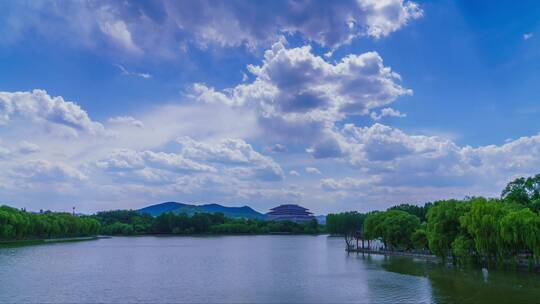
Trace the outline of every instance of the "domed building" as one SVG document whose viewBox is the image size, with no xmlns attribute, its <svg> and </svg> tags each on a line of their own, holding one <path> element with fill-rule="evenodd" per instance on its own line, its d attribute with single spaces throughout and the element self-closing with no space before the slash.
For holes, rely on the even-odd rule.
<svg viewBox="0 0 540 304">
<path fill-rule="evenodd" d="M 310 221 L 315 218 L 312 213 L 308 211 L 308 209 L 295 204 L 285 204 L 277 207 L 272 208 L 270 212 L 267 213 L 267 220 L 274 221 L 286 221 L 301 222 L 305 222 Z"/>
</svg>

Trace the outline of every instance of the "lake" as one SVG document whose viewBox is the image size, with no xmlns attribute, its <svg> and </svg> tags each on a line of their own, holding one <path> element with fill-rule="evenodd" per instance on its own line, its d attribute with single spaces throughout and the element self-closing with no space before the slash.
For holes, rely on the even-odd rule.
<svg viewBox="0 0 540 304">
<path fill-rule="evenodd" d="M 266 303 L 286 302 L 305 303 L 335 303 L 356 302 L 367 303 L 424 302 L 447 303 L 488 303 L 503 302 L 520 303 L 540 301 L 540 275 L 523 272 L 503 271 L 459 270 L 419 260 L 405 258 L 346 254 L 343 239 L 324 236 L 234 236 L 212 237 L 117 237 L 92 241 L 0 249 L 0 302 L 44 302 L 169 303 L 173 302 Z"/>
</svg>

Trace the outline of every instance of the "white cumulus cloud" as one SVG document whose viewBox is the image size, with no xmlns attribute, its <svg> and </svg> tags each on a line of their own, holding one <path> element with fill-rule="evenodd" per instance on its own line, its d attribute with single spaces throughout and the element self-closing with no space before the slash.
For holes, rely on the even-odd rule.
<svg viewBox="0 0 540 304">
<path fill-rule="evenodd" d="M 372 119 L 377 121 L 382 119 L 384 117 L 398 117 L 402 118 L 407 116 L 407 115 L 396 110 L 392 108 L 383 108 L 378 115 L 376 111 L 371 112 L 370 116 Z"/>
<path fill-rule="evenodd" d="M 314 167 L 306 167 L 305 170 L 305 172 L 311 174 L 320 175 L 323 173 L 320 170 Z"/>
<path fill-rule="evenodd" d="M 295 170 L 291 170 L 290 172 L 289 170 L 289 175 L 292 176 L 300 176 L 300 173 Z"/>
<path fill-rule="evenodd" d="M 221 103 L 229 106 L 254 109 L 258 116 L 258 123 L 270 138 L 277 138 L 283 141 L 307 144 L 314 157 L 320 158 L 340 156 L 343 151 L 333 135 L 335 131 L 335 123 L 355 114 L 368 115 L 371 110 L 386 106 L 394 102 L 400 96 L 412 94 L 412 90 L 400 86 L 400 75 L 384 65 L 381 57 L 375 51 L 357 55 L 348 55 L 336 64 L 329 63 L 319 56 L 314 55 L 309 46 L 287 49 L 284 41 L 280 41 L 265 52 L 265 58 L 260 66 L 249 65 L 248 69 L 255 77 L 253 82 L 240 84 L 233 88 L 219 91 L 200 83 L 194 85 L 192 94 L 197 101 L 209 104 Z"/>
<path fill-rule="evenodd" d="M 59 125 L 68 128 L 76 134 L 79 132 L 85 132 L 91 134 L 106 134 L 105 130 L 102 124 L 91 120 L 87 113 L 80 106 L 73 102 L 65 101 L 62 96 L 53 97 L 48 95 L 46 91 L 37 89 L 30 92 L 0 92 L 0 124 L 8 124 L 12 118 L 19 118 L 28 119 L 33 122 Z"/>
<path fill-rule="evenodd" d="M 134 126 L 140 128 L 144 127 L 144 125 L 141 121 L 134 118 L 130 116 L 117 116 L 119 117 L 114 117 L 109 119 L 109 122 L 115 124 L 122 124 Z"/>
</svg>

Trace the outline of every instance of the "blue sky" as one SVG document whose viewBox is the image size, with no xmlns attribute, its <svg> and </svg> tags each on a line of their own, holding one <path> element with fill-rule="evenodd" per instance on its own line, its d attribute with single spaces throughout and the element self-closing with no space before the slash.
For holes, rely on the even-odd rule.
<svg viewBox="0 0 540 304">
<path fill-rule="evenodd" d="M 262 211 L 284 202 L 299 203 L 319 213 L 339 211 L 381 209 L 397 203 L 421 203 L 437 199 L 478 195 L 497 196 L 506 182 L 518 176 L 540 172 L 540 87 L 536 81 L 540 65 L 540 5 L 535 1 L 439 1 L 361 0 L 336 2 L 274 1 L 120 2 L 2 2 L 0 10 L 0 124 L 0 201 L 19 207 L 69 210 L 73 204 L 87 213 L 102 209 L 135 208 L 166 200 L 199 203 L 247 204 Z"/>
</svg>

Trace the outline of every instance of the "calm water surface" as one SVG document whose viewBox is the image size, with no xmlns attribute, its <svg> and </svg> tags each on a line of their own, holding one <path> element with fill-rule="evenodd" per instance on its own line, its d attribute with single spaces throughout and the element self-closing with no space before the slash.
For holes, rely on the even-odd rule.
<svg viewBox="0 0 540 304">
<path fill-rule="evenodd" d="M 342 239 L 323 236 L 232 236 L 228 237 L 119 237 L 94 241 L 0 249 L 0 302 L 84 302 L 131 303 L 136 302 L 169 303 L 173 302 L 266 303 L 286 302 L 307 303 L 333 303 L 356 302 L 367 303 L 424 302 L 447 303 L 493 303 L 502 302 L 513 303 L 540 302 L 540 275 L 518 272 L 483 272 L 479 270 L 461 271 L 407 258 L 356 255 L 345 253 Z"/>
</svg>

